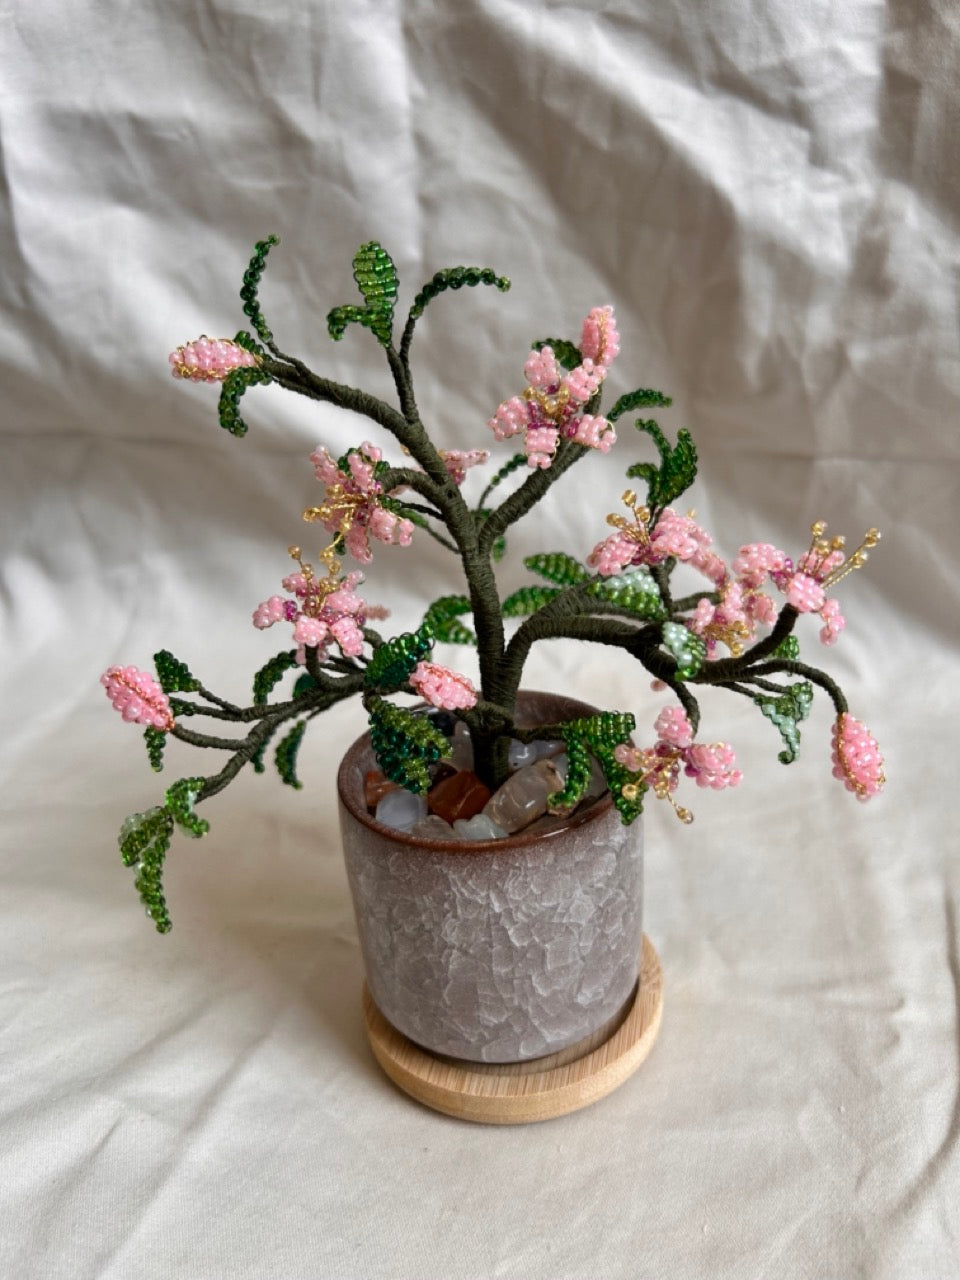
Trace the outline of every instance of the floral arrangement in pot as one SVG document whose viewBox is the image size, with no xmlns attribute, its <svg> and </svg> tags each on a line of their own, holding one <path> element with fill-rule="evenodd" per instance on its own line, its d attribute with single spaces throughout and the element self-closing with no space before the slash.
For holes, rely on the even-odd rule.
<svg viewBox="0 0 960 1280">
<path fill-rule="evenodd" d="M 119 847 L 158 931 L 171 927 L 161 876 L 174 830 L 198 837 L 209 829 L 195 808 L 224 789 L 246 764 L 262 773 L 269 747 L 283 782 L 298 788 L 297 753 L 306 731 L 322 712 L 345 698 L 360 698 L 370 725 L 339 771 L 344 841 L 372 997 L 392 1025 L 435 1052 L 486 1062 L 536 1058 L 576 1044 L 618 1018 L 636 985 L 640 940 L 640 842 L 634 825 L 649 795 L 670 803 L 683 823 L 693 816 L 675 797 L 682 779 L 715 790 L 741 781 L 732 746 L 701 734 L 697 688 L 713 685 L 750 700 L 779 733 L 781 762 L 796 759 L 802 722 L 818 689 L 833 703 L 832 773 L 857 799 L 869 799 L 885 782 L 878 748 L 828 674 L 800 659 L 795 627 L 803 614 L 818 615 L 820 641 L 832 645 L 845 625 L 833 587 L 864 562 L 880 534 L 871 529 L 852 554 L 817 521 L 809 545 L 794 559 L 769 543 L 744 545 L 726 562 L 696 520 L 675 507 L 696 476 L 696 446 L 686 429 L 671 443 L 653 418 L 635 418 L 629 443 L 646 442 L 646 457 L 627 459 L 630 487 L 582 557 L 553 549 L 524 559 L 533 581 L 503 598 L 494 573 L 509 531 L 591 450 L 611 451 L 625 417 L 671 404 L 659 391 L 630 389 L 602 408 L 620 344 L 612 307 L 593 307 L 576 340 L 538 340 L 523 365 L 525 387 L 492 413 L 490 445 L 509 442 L 510 452 L 498 466 L 488 449 L 443 449 L 426 430 L 418 410 L 410 359 L 417 320 L 443 292 L 482 285 L 508 290 L 510 282 L 484 267 L 441 270 L 417 293 L 397 337 L 398 276 L 389 255 L 375 241 L 360 247 L 352 266 L 363 304 L 336 306 L 326 322 L 335 340 L 353 323 L 367 328 L 384 351 L 396 389 L 395 405 L 322 376 L 279 349 L 260 309 L 259 285 L 274 236 L 257 244 L 240 292 L 251 328 L 226 341 L 200 337 L 169 356 L 175 378 L 220 384 L 219 423 L 236 437 L 246 433 L 239 400 L 250 387 L 268 383 L 364 415 L 399 446 L 401 461 L 389 461 L 379 445 L 360 440 L 337 457 L 321 443 L 310 457 L 320 489 L 303 519 L 324 529 L 325 545 L 311 565 L 296 545 L 282 587 L 253 610 L 254 627 L 287 631 L 287 645 L 256 672 L 249 706 L 213 693 L 168 651 L 155 654 L 155 676 L 131 666 L 112 666 L 101 679 L 122 718 L 142 725 L 150 764 L 160 770 L 167 737 L 227 755 L 217 771 L 174 781 L 159 806 L 126 818 Z M 522 691 L 523 667 L 534 643 L 559 636 L 616 647 L 635 658 L 663 700 L 637 745 L 633 715 Z M 460 561 L 465 590 L 431 601 L 418 628 L 386 640 L 375 627 L 387 612 L 367 599 L 363 573 L 381 543 L 415 549 L 420 537 L 432 537 Z M 436 642 L 477 646 L 479 687 L 460 672 L 431 660 Z M 489 463 L 492 471 L 478 501 L 469 505 L 461 488 L 468 472 Z M 673 578 L 689 571 L 690 585 L 679 595 Z"/>
</svg>

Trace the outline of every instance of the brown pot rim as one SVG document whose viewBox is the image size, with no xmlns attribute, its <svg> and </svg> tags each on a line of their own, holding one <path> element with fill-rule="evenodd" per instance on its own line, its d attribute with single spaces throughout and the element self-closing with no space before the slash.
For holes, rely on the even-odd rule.
<svg viewBox="0 0 960 1280">
<path fill-rule="evenodd" d="M 571 815 L 569 819 L 554 829 L 525 835 L 521 833 L 503 838 L 478 841 L 453 841 L 416 836 L 380 823 L 348 793 L 349 771 L 359 766 L 358 758 L 370 745 L 370 735 L 368 731 L 354 741 L 343 757 L 337 774 L 337 789 L 340 802 L 355 820 L 376 834 L 409 848 L 445 852 L 462 856 L 477 853 L 504 853 L 550 842 L 553 838 L 597 820 L 610 812 L 613 802 L 609 790 L 588 807 Z M 560 700 L 573 714 L 588 715 L 597 714 L 597 709 L 588 704 L 564 695 L 535 690 L 521 690 L 517 697 L 522 699 L 525 695 Z"/>
</svg>

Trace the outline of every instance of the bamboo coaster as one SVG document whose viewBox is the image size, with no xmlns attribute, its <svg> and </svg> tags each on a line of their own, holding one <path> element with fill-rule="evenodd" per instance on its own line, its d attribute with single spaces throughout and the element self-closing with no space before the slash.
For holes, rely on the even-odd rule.
<svg viewBox="0 0 960 1280">
<path fill-rule="evenodd" d="M 630 1006 L 614 1031 L 599 1046 L 570 1061 L 561 1053 L 532 1062 L 498 1065 L 471 1063 L 439 1057 L 409 1041 L 386 1021 L 364 985 L 363 1005 L 367 1034 L 375 1057 L 387 1076 L 406 1093 L 433 1109 L 454 1117 L 489 1124 L 518 1124 L 546 1120 L 581 1109 L 606 1096 L 632 1075 L 646 1058 L 656 1038 L 662 1015 L 662 973 L 659 958 L 650 940 L 644 934 L 639 987 Z"/>
</svg>

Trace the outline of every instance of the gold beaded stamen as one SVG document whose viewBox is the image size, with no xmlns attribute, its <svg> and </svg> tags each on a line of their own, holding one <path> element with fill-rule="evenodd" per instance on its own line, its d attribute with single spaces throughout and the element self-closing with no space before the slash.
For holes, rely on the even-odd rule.
<svg viewBox="0 0 960 1280">
<path fill-rule="evenodd" d="M 619 531 L 629 540 L 634 542 L 643 547 L 648 547 L 650 543 L 649 528 L 650 512 L 647 507 L 639 505 L 636 493 L 628 489 L 622 495 L 622 502 L 632 511 L 634 518 L 633 524 L 624 517 L 615 513 L 609 514 L 606 518 L 606 523 Z"/>
<path fill-rule="evenodd" d="M 693 822 L 694 816 L 691 811 L 677 804 L 672 794 L 670 785 L 678 771 L 681 757 L 679 750 L 664 756 L 648 750 L 640 753 L 641 769 L 647 785 L 653 791 L 656 798 L 668 801 L 680 821 L 688 825 Z M 621 796 L 633 803 L 641 793 L 641 787 L 636 783 L 626 783 L 621 788 Z"/>
<path fill-rule="evenodd" d="M 344 535 L 351 529 L 358 509 L 370 502 L 370 496 L 346 491 L 342 484 L 336 483 L 328 487 L 325 501 L 321 506 L 309 508 L 303 511 L 302 518 L 308 522 L 323 522 L 339 520 L 339 534 Z"/>
<path fill-rule="evenodd" d="M 341 572 L 342 566 L 335 553 L 333 543 L 319 553 L 319 557 L 323 562 L 326 569 L 326 577 L 317 579 L 312 565 L 303 561 L 300 547 L 292 544 L 288 549 L 289 556 L 297 563 L 304 578 L 313 585 L 303 601 L 302 612 L 310 616 L 318 616 L 323 608 L 326 598 L 340 587 L 342 583 Z"/>
<path fill-rule="evenodd" d="M 535 401 L 546 417 L 555 422 L 561 422 L 570 398 L 569 388 L 562 386 L 555 394 L 550 394 L 540 389 L 529 386 L 523 390 L 523 397 L 529 401 Z"/>
<path fill-rule="evenodd" d="M 807 566 L 805 572 L 817 579 L 824 589 L 834 586 L 850 573 L 864 566 L 869 558 L 869 551 L 879 543 L 882 535 L 878 529 L 872 528 L 867 531 L 862 542 L 853 553 L 849 556 L 833 571 L 821 578 L 819 572 L 829 556 L 844 549 L 846 539 L 841 535 L 837 535 L 828 541 L 824 536 L 828 525 L 823 521 L 817 521 L 811 527 L 812 539 L 804 560 Z"/>
</svg>

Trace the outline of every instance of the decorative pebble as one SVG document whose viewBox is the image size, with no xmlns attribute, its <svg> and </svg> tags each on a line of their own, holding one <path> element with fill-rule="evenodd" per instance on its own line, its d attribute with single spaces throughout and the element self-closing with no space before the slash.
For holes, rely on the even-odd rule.
<svg viewBox="0 0 960 1280">
<path fill-rule="evenodd" d="M 364 797 L 368 810 L 375 811 L 381 799 L 391 791 L 400 789 L 398 785 L 390 780 L 381 772 L 377 770 L 371 770 L 364 775 Z"/>
<path fill-rule="evenodd" d="M 436 814 L 429 814 L 411 827 L 409 831 L 410 835 L 427 839 L 444 840 L 456 839 L 457 835 L 452 826 Z"/>
<path fill-rule="evenodd" d="M 472 771 L 474 763 L 474 757 L 473 746 L 468 727 L 464 722 L 458 721 L 453 734 L 452 750 L 450 760 L 454 768 L 458 770 Z"/>
<path fill-rule="evenodd" d="M 465 769 L 432 786 L 427 797 L 430 811 L 451 823 L 458 819 L 468 819 L 479 813 L 490 798 L 491 794 L 490 790 L 475 774 Z"/>
<path fill-rule="evenodd" d="M 484 813 L 479 813 L 469 819 L 459 819 L 454 822 L 453 827 L 454 832 L 463 840 L 476 841 L 498 839 L 502 839 L 509 833 Z"/>
<path fill-rule="evenodd" d="M 376 820 L 386 826 L 399 830 L 407 831 L 427 814 L 427 803 L 426 798 L 403 789 L 396 789 L 384 795 L 377 805 Z"/>
<path fill-rule="evenodd" d="M 547 796 L 563 788 L 563 780 L 551 760 L 543 760 L 518 770 L 497 790 L 483 810 L 484 814 L 509 833 L 520 831 L 547 811 Z"/>
<path fill-rule="evenodd" d="M 510 768 L 516 770 L 533 763 L 538 757 L 538 746 L 537 742 L 524 743 L 512 738 L 508 750 L 508 761 Z"/>
</svg>

